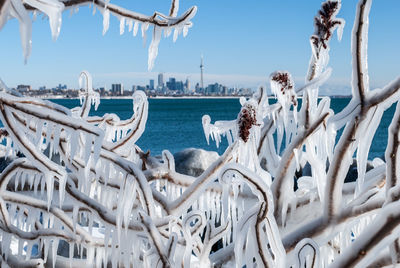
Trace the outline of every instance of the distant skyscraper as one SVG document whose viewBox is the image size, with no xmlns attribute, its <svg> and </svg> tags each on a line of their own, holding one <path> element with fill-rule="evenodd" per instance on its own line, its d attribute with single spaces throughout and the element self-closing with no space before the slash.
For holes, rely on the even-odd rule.
<svg viewBox="0 0 400 268">
<path fill-rule="evenodd" d="M 164 82 L 163 73 L 159 73 L 158 76 L 158 87 L 163 88 L 164 86 Z"/>
<path fill-rule="evenodd" d="M 201 69 L 201 84 L 200 82 L 201 89 L 204 89 L 203 74 L 204 67 L 203 60 L 203 54 L 201 57 L 200 71 Z"/>
<path fill-rule="evenodd" d="M 190 90 L 190 83 L 189 78 L 187 78 L 185 84 L 186 92 L 187 94 Z"/>
<path fill-rule="evenodd" d="M 167 88 L 170 90 L 177 90 L 176 85 L 176 79 L 174 78 L 169 78 L 169 81 L 165 84 L 167 84 Z"/>
<path fill-rule="evenodd" d="M 154 80 L 152 79 L 151 78 L 149 86 L 152 91 L 154 88 Z"/>
<path fill-rule="evenodd" d="M 121 84 L 112 84 L 111 92 L 115 95 L 123 95 L 123 85 Z"/>
</svg>

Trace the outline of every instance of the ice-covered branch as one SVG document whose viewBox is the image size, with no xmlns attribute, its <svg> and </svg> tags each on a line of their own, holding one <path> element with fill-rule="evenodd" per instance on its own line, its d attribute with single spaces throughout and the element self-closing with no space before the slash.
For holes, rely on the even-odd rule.
<svg viewBox="0 0 400 268">
<path fill-rule="evenodd" d="M 152 70 L 157 53 L 162 30 L 166 30 L 166 35 L 170 36 L 171 30 L 174 30 L 174 41 L 181 32 L 185 37 L 192 24 L 191 19 L 195 16 L 197 9 L 196 5 L 190 8 L 180 16 L 178 16 L 179 0 L 172 0 L 169 16 L 155 11 L 150 17 L 121 7 L 102 0 L 31 0 L 5 0 L 0 2 L 0 30 L 10 18 L 14 17 L 20 22 L 20 32 L 25 61 L 29 58 L 31 51 L 32 22 L 29 15 L 29 11 L 40 11 L 48 16 L 53 39 L 56 40 L 61 30 L 62 16 L 62 12 L 66 9 L 73 9 L 83 5 L 91 5 L 100 9 L 103 14 L 103 34 L 108 30 L 109 25 L 110 13 L 120 20 L 120 33 L 123 34 L 126 24 L 135 36 L 141 23 L 142 25 L 143 36 L 151 24 L 154 27 L 153 32 L 153 39 L 149 48 L 148 64 L 148 68 Z"/>
<path fill-rule="evenodd" d="M 357 7 L 356 16 L 353 28 L 352 38 L 353 70 L 352 76 L 353 80 L 352 84 L 353 90 L 353 96 L 359 99 L 362 104 L 365 99 L 365 95 L 369 90 L 369 84 L 367 56 L 367 52 L 368 32 L 369 23 L 368 19 L 371 6 L 373 0 L 363 0 L 358 3 Z"/>
<path fill-rule="evenodd" d="M 82 118 L 87 118 L 89 114 L 92 105 L 94 104 L 95 105 L 95 109 L 96 111 L 100 103 L 100 97 L 99 93 L 95 92 L 93 89 L 92 82 L 92 78 L 89 72 L 87 71 L 82 71 L 79 77 L 79 81 L 80 87 L 84 89 L 85 91 L 82 95 L 80 92 L 80 100 L 82 107 L 76 108 L 72 110 L 72 112 L 77 114 Z"/>
<path fill-rule="evenodd" d="M 275 201 L 275 210 L 274 214 L 276 219 L 284 224 L 285 220 L 284 218 L 286 214 L 287 209 L 283 203 L 283 199 L 284 200 L 288 201 L 289 197 L 285 194 L 293 188 L 293 177 L 296 166 L 294 160 L 298 152 L 305 141 L 320 125 L 325 122 L 330 113 L 325 113 L 317 120 L 307 129 L 302 129 L 285 150 L 285 152 L 281 159 L 279 168 L 277 169 L 280 171 L 275 178 L 272 186 L 272 190 Z"/>
<path fill-rule="evenodd" d="M 223 166 L 225 164 L 232 159 L 232 151 L 236 150 L 237 144 L 235 143 L 230 146 L 222 156 L 212 165 L 206 170 L 185 190 L 179 198 L 170 203 L 164 202 L 164 206 L 170 215 L 177 215 L 181 214 L 184 210 L 188 209 L 193 202 L 197 199 L 198 195 L 202 193 L 206 189 L 207 185 L 215 179 L 218 172 Z"/>
<path fill-rule="evenodd" d="M 161 157 L 153 156 L 135 144 L 144 131 L 148 112 L 148 98 L 140 91 L 133 95 L 133 116 L 123 121 L 115 114 L 92 117 L 88 116 L 93 103 L 97 105 L 98 96 L 93 90 L 89 72 L 81 73 L 81 88 L 85 90 L 82 106 L 70 110 L 47 101 L 24 97 L 9 89 L 0 81 L 0 118 L 4 126 L 0 131 L 1 152 L 12 161 L 0 175 L 0 210 L 1 260 L 12 266 L 22 265 L 22 260 L 28 259 L 27 265 L 85 266 L 192 267 L 224 266 L 269 267 L 364 267 L 381 263 L 398 263 L 400 219 L 398 208 L 400 200 L 399 169 L 400 103 L 397 108 L 390 128 L 385 159 L 367 160 L 373 136 L 386 109 L 399 100 L 400 77 L 381 89 L 369 90 L 366 55 L 368 19 L 371 0 L 360 0 L 353 29 L 353 98 L 341 112 L 332 116 L 330 98 L 318 98 L 318 89 L 329 77 L 332 71 L 327 65 L 330 41 L 335 29 L 340 37 L 344 22 L 336 17 L 341 7 L 341 1 L 329 0 L 323 2 L 315 21 L 315 32 L 311 39 L 312 53 L 305 85 L 296 89 L 289 71 L 274 72 L 270 77 L 271 87 L 278 102 L 272 104 L 264 87 L 251 97 L 240 99 L 241 108 L 235 120 L 211 122 L 209 115 L 202 118 L 203 128 L 208 143 L 210 135 L 218 145 L 224 135 L 230 144 L 224 153 L 198 177 L 180 174 L 175 168 L 175 159 L 169 151 L 163 151 Z M 20 20 L 25 50 L 29 51 L 30 21 L 29 11 L 38 10 L 48 15 L 53 36 L 57 36 L 61 25 L 60 14 L 65 8 L 73 8 L 91 3 L 103 13 L 104 31 L 108 29 L 110 13 L 120 19 L 120 33 L 127 26 L 135 35 L 141 23 L 144 35 L 149 25 L 153 26 L 153 40 L 149 49 L 149 67 L 156 56 L 158 43 L 163 31 L 168 36 L 175 29 L 174 38 L 181 32 L 186 33 L 196 7 L 178 17 L 179 1 L 172 0 L 168 16 L 156 12 L 150 17 L 126 10 L 102 0 L 42 0 L 0 0 L 0 29 L 11 16 Z M 348 173 L 356 151 L 357 176 Z M 300 112 L 297 95 L 303 93 L 303 100 Z M 344 130 L 336 144 L 337 134 L 344 126 Z M 33 246 L 39 253 L 34 256 Z"/>
<path fill-rule="evenodd" d="M 399 184 L 399 173 L 400 171 L 398 167 L 400 161 L 398 158 L 399 145 L 400 137 L 399 138 L 400 132 L 400 103 L 398 101 L 395 114 L 389 127 L 388 142 L 385 154 L 386 164 L 386 177 L 387 175 L 386 184 L 386 191 L 388 194 L 391 189 Z M 387 201 L 395 201 L 390 199 Z"/>
<path fill-rule="evenodd" d="M 314 20 L 314 26 L 315 28 L 314 35 L 311 36 L 310 40 L 312 51 L 312 55 L 310 60 L 308 73 L 307 77 L 307 81 L 310 81 L 319 76 L 327 64 L 329 59 L 329 43 L 333 34 L 334 30 L 337 29 L 338 37 L 339 41 L 341 38 L 345 22 L 343 19 L 336 18 L 336 16 L 340 10 L 341 6 L 341 0 L 328 0 L 322 3 L 321 8 L 318 13 Z"/>
<path fill-rule="evenodd" d="M 360 237 L 351 244 L 351 250 L 346 250 L 338 259 L 333 262 L 332 267 L 354 267 L 357 265 L 361 267 L 367 265 L 372 262 L 380 251 L 394 241 L 398 236 L 398 232 L 400 228 L 400 216 L 397 207 L 399 206 L 398 201 L 396 201 L 382 208 L 373 222 L 365 230 Z"/>
</svg>

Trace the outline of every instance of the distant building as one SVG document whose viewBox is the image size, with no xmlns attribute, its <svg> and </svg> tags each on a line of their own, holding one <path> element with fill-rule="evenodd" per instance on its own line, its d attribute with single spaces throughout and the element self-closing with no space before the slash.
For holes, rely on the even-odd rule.
<svg viewBox="0 0 400 268">
<path fill-rule="evenodd" d="M 201 65 L 200 63 L 201 78 L 200 83 L 201 89 L 204 89 L 204 81 L 203 77 L 204 69 L 203 59 L 203 55 L 201 55 Z"/>
<path fill-rule="evenodd" d="M 159 88 L 163 88 L 164 86 L 164 78 L 163 73 L 159 73 L 158 76 L 158 86 Z"/>
<path fill-rule="evenodd" d="M 228 95 L 228 87 L 227 86 L 223 86 L 222 89 L 222 93 L 224 96 Z"/>
<path fill-rule="evenodd" d="M 112 94 L 115 95 L 123 95 L 123 85 L 121 84 L 112 84 L 111 91 Z"/>
<path fill-rule="evenodd" d="M 187 95 L 190 91 L 190 83 L 189 78 L 187 78 L 184 86 L 185 88 L 185 92 Z"/>
<path fill-rule="evenodd" d="M 179 93 L 183 93 L 184 91 L 184 83 L 181 81 L 179 81 L 175 83 L 175 90 L 179 92 Z"/>
<path fill-rule="evenodd" d="M 154 81 L 155 80 L 151 79 L 149 85 L 150 90 L 154 90 Z"/>
<path fill-rule="evenodd" d="M 146 87 L 138 85 L 137 87 L 136 85 L 136 90 L 138 90 L 145 91 L 146 89 Z"/>
<path fill-rule="evenodd" d="M 199 83 L 196 83 L 195 88 L 195 92 L 197 93 L 201 93 L 201 89 Z"/>
<path fill-rule="evenodd" d="M 238 91 L 238 95 L 244 95 L 248 96 L 252 94 L 253 93 L 251 89 L 252 88 L 240 88 Z"/>
<path fill-rule="evenodd" d="M 212 95 L 218 95 L 220 92 L 221 85 L 217 83 L 212 84 L 208 85 L 206 90 L 207 94 Z"/>
<path fill-rule="evenodd" d="M 166 84 L 167 88 L 170 90 L 171 90 L 175 91 L 176 89 L 176 79 L 174 78 L 169 78 L 169 80 Z"/>
<path fill-rule="evenodd" d="M 22 93 L 26 93 L 30 91 L 31 91 L 31 86 L 29 85 L 18 85 L 16 89 L 18 92 Z"/>
<path fill-rule="evenodd" d="M 98 89 L 101 96 L 104 96 L 105 94 L 105 88 L 103 87 L 101 87 Z"/>
<path fill-rule="evenodd" d="M 67 89 L 67 85 L 63 84 L 65 85 L 59 84 L 56 88 L 56 90 L 66 90 Z"/>
</svg>

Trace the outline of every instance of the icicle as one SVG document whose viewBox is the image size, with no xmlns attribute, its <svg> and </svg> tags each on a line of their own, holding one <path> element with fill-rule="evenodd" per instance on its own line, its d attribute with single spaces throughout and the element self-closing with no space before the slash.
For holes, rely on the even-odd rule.
<svg viewBox="0 0 400 268">
<path fill-rule="evenodd" d="M 49 18 L 49 22 L 52 34 L 52 37 L 54 41 L 58 38 L 60 32 L 62 20 L 62 12 L 64 9 L 64 5 L 62 2 L 54 0 L 41 1 L 35 0 L 25 0 L 25 2 L 31 6 L 32 6 L 45 13 Z"/>
<path fill-rule="evenodd" d="M 300 167 L 299 152 L 301 155 L 301 150 L 300 153 L 298 149 L 293 149 L 294 157 L 295 155 L 296 166 L 296 170 L 298 171 L 302 168 Z"/>
<path fill-rule="evenodd" d="M 57 252 L 59 241 L 59 239 L 57 238 L 53 238 L 52 249 L 52 264 L 53 268 L 55 267 L 56 261 Z"/>
<path fill-rule="evenodd" d="M 64 201 L 65 194 L 66 182 L 67 178 L 66 175 L 63 175 L 58 177 L 59 185 L 59 205 L 61 209 L 62 207 L 62 205 Z"/>
<path fill-rule="evenodd" d="M 45 195 L 44 194 L 46 180 L 44 175 L 41 176 L 40 184 L 41 192 L 41 196 Z"/>
<path fill-rule="evenodd" d="M 93 227 L 94 219 L 92 218 L 94 218 L 92 214 L 90 213 L 88 217 L 89 217 L 88 226 L 89 232 L 92 236 Z"/>
<path fill-rule="evenodd" d="M 37 144 L 37 148 L 40 150 L 41 149 L 42 141 L 42 136 L 43 126 L 44 122 L 40 120 L 39 120 L 37 124 L 36 135 L 35 145 L 36 144 Z"/>
<path fill-rule="evenodd" d="M 84 159 L 85 163 L 88 163 L 89 158 L 91 154 L 92 150 L 91 151 L 92 145 L 92 140 L 93 142 L 92 136 L 88 135 L 86 135 L 85 146 L 83 153 L 84 151 Z"/>
<path fill-rule="evenodd" d="M 133 32 L 132 32 L 134 36 L 136 36 L 138 31 L 139 26 L 139 22 L 137 21 L 134 22 Z"/>
<path fill-rule="evenodd" d="M 87 246 L 87 261 L 88 259 L 87 263 L 90 264 L 88 265 L 93 264 L 93 260 L 95 259 L 95 248 L 91 246 Z"/>
<path fill-rule="evenodd" d="M 43 176 L 45 176 L 46 187 L 47 193 L 47 201 L 48 211 L 49 209 L 51 204 L 53 193 L 53 185 L 54 187 L 53 181 L 53 177 L 52 173 L 47 173 Z M 44 188 L 43 185 L 42 187 Z"/>
<path fill-rule="evenodd" d="M 143 41 L 144 46 L 146 43 L 146 33 L 149 27 L 149 23 L 145 22 L 146 23 L 142 23 L 141 28 L 142 35 Z"/>
<path fill-rule="evenodd" d="M 54 152 L 57 153 L 59 152 L 59 142 L 61 131 L 61 126 L 60 124 L 56 124 L 53 132 L 53 138 Z"/>
<path fill-rule="evenodd" d="M 343 33 L 343 30 L 345 26 L 345 21 L 344 19 L 336 18 L 336 20 L 340 22 L 337 27 L 337 35 L 338 41 L 341 41 Z"/>
<path fill-rule="evenodd" d="M 104 235 L 105 251 L 105 255 L 108 255 L 108 250 L 110 242 L 110 237 L 112 233 L 112 229 L 108 226 L 104 226 Z"/>
<path fill-rule="evenodd" d="M 173 42 L 176 42 L 177 39 L 179 34 L 179 31 L 176 27 L 174 30 L 173 38 Z"/>
<path fill-rule="evenodd" d="M 47 261 L 50 245 L 50 239 L 46 238 L 45 238 L 41 241 L 43 241 L 43 246 L 44 258 L 44 262 L 48 262 Z"/>
<path fill-rule="evenodd" d="M 125 207 L 123 210 L 123 217 L 125 229 L 125 233 L 127 233 L 132 209 L 135 201 L 136 199 L 136 181 L 134 181 L 131 186 L 127 194 L 130 200 L 125 203 Z"/>
<path fill-rule="evenodd" d="M 70 146 L 70 160 L 74 160 L 73 159 L 77 151 L 79 143 L 79 133 L 76 131 L 72 131 L 70 141 L 69 140 Z"/>
<path fill-rule="evenodd" d="M 183 28 L 183 37 L 186 37 L 188 33 L 189 27 L 190 26 L 185 25 Z"/>
<path fill-rule="evenodd" d="M 133 28 L 134 21 L 130 19 L 128 19 L 127 23 L 128 27 L 128 31 L 130 32 L 134 29 Z"/>
<path fill-rule="evenodd" d="M 26 180 L 29 175 L 27 174 L 21 173 L 21 191 L 24 191 L 24 188 Z"/>
<path fill-rule="evenodd" d="M 121 17 L 120 20 L 120 35 L 122 35 L 124 33 L 125 29 L 125 21 L 126 21 L 125 17 Z"/>
<path fill-rule="evenodd" d="M 34 195 L 38 194 L 37 193 L 38 186 L 40 182 L 41 178 L 41 175 L 37 174 L 35 174 L 34 179 L 34 185 L 33 187 L 34 191 Z"/>
<path fill-rule="evenodd" d="M 170 36 L 172 32 L 171 28 L 168 28 L 164 30 L 164 36 L 165 38 Z"/>
<path fill-rule="evenodd" d="M 10 251 L 11 246 L 10 248 L 11 243 L 12 235 L 6 232 L 2 232 L 2 241 L 1 245 L 2 247 L 2 251 L 4 255 L 5 260 L 9 259 L 8 258 L 8 255 Z"/>
<path fill-rule="evenodd" d="M 370 111 L 367 116 L 366 120 L 365 120 L 368 125 L 362 133 L 360 137 L 356 157 L 357 157 L 358 179 L 357 177 L 358 185 L 356 193 L 357 194 L 359 193 L 364 183 L 364 178 L 365 176 L 368 157 L 368 153 L 370 149 L 372 141 L 381 120 L 384 111 L 378 107 Z"/>
<path fill-rule="evenodd" d="M 106 9 L 103 12 L 103 35 L 105 35 L 109 28 L 110 12 L 108 8 L 104 8 Z"/>
<path fill-rule="evenodd" d="M 26 63 L 28 58 L 29 58 L 31 51 L 32 42 L 31 38 L 32 32 L 32 25 L 30 17 L 21 0 L 11 0 L 12 5 L 11 6 L 10 14 L 19 20 L 19 26 L 21 41 L 23 49 L 24 56 L 25 62 Z"/>
<path fill-rule="evenodd" d="M 24 245 L 25 241 L 21 239 L 18 239 L 18 256 L 22 256 L 23 250 Z"/>
<path fill-rule="evenodd" d="M 111 253 L 112 257 L 111 258 L 113 262 L 113 267 L 115 267 L 114 264 L 114 262 L 117 262 L 119 258 L 119 247 L 117 247 L 117 235 L 115 231 L 116 230 L 113 230 L 112 235 L 111 241 L 112 255 Z"/>
<path fill-rule="evenodd" d="M 74 255 L 74 251 L 75 243 L 73 242 L 69 242 L 69 261 L 71 266 Z"/>
<path fill-rule="evenodd" d="M 74 205 L 73 210 L 72 216 L 73 224 L 73 232 L 76 233 L 76 227 L 78 220 L 78 214 L 80 207 L 78 205 Z"/>
<path fill-rule="evenodd" d="M 34 241 L 27 241 L 27 245 L 26 254 L 25 260 L 30 260 L 32 251 L 32 246 L 33 248 Z"/>
<path fill-rule="evenodd" d="M 46 146 L 49 146 L 47 145 L 51 144 L 51 139 L 53 131 L 53 127 L 54 127 L 52 122 L 47 122 L 46 125 L 47 126 L 46 131 Z M 50 159 L 51 158 L 51 154 L 49 154 Z"/>
<path fill-rule="evenodd" d="M 14 178 L 14 187 L 15 185 L 14 191 L 16 192 L 18 188 L 19 180 L 21 176 L 22 172 L 20 171 L 21 172 L 17 172 Z"/>
</svg>

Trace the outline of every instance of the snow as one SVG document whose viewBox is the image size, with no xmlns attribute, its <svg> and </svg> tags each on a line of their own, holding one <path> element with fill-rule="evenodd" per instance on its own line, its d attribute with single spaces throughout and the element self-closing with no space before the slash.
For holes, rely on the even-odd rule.
<svg viewBox="0 0 400 268">
<path fill-rule="evenodd" d="M 361 50 L 363 81 L 357 81 L 357 61 L 353 60 L 353 99 L 342 111 L 333 115 L 329 97 L 318 98 L 319 87 L 328 80 L 332 72 L 329 66 L 329 40 L 325 40 L 326 46 L 312 44 L 312 54 L 306 84 L 296 89 L 289 71 L 277 71 L 270 76 L 271 89 L 277 102 L 271 105 L 266 88 L 261 88 L 252 97 L 240 99 L 241 108 L 237 117 L 213 122 L 208 114 L 202 117 L 202 124 L 207 144 L 213 139 L 218 147 L 224 137 L 228 140 L 228 147 L 222 156 L 207 153 L 195 163 L 203 169 L 197 174 L 181 174 L 180 165 L 182 160 L 163 150 L 161 158 L 147 154 L 135 144 L 145 131 L 149 105 L 145 92 L 137 91 L 132 95 L 133 109 L 131 118 L 122 121 L 116 114 L 91 117 L 88 112 L 100 104 L 100 97 L 93 89 L 92 76 L 85 70 L 79 76 L 81 105 L 70 110 L 47 101 L 23 97 L 0 83 L 0 118 L 7 132 L 2 152 L 13 160 L 0 175 L 0 196 L 2 253 L 9 265 L 17 267 L 24 261 L 50 266 L 122 266 L 155 267 L 162 266 L 207 267 L 214 266 L 261 267 L 266 264 L 272 267 L 322 267 L 367 266 L 378 256 L 389 256 L 395 260 L 393 243 L 399 236 L 399 185 L 388 186 L 386 179 L 399 175 L 399 161 L 390 162 L 392 148 L 397 151 L 396 120 L 392 122 L 385 160 L 375 159 L 368 164 L 368 155 L 373 137 L 385 110 L 399 100 L 399 78 L 382 89 L 368 90 L 367 39 L 368 17 L 371 1 L 366 0 L 363 17 L 359 18 L 361 5 L 357 11 L 353 35 L 363 21 Z M 111 14 L 120 20 L 120 34 L 125 33 L 125 26 L 136 35 L 140 25 L 143 39 L 151 26 L 153 34 L 149 50 L 148 68 L 153 68 L 162 32 L 168 37 L 174 30 L 174 42 L 180 34 L 186 36 L 196 9 L 187 19 L 177 24 L 179 1 L 173 0 L 169 17 L 157 12 L 155 18 L 171 24 L 164 27 L 143 19 L 140 14 L 124 10 L 137 19 L 126 17 L 107 8 L 111 3 L 105 2 L 103 9 L 103 33 L 107 33 Z M 10 16 L 19 19 L 25 58 L 30 54 L 31 26 L 30 16 L 21 1 L 8 0 L 2 10 L 8 17 L 0 16 L 0 29 Z M 63 3 L 55 0 L 24 1 L 48 16 L 53 38 L 60 32 Z M 339 5 L 330 17 L 340 23 L 333 25 L 340 40 L 345 22 L 337 17 L 341 1 L 329 1 L 322 4 Z M 355 182 L 344 183 L 356 151 L 358 174 Z M 298 94 L 303 94 L 303 107 L 298 109 Z M 344 127 L 339 143 L 335 143 L 337 132 Z M 364 83 L 365 91 L 360 94 L 357 87 L 360 82 Z M 353 59 L 356 59 L 355 40 L 353 36 Z M 24 157 L 14 158 L 19 151 Z"/>
</svg>

